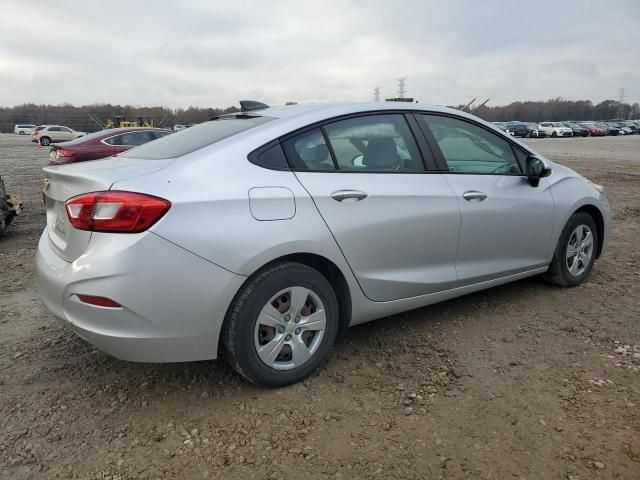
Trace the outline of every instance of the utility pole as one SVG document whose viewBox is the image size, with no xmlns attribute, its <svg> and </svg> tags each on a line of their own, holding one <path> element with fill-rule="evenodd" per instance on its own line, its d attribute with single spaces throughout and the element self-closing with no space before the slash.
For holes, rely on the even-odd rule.
<svg viewBox="0 0 640 480">
<path fill-rule="evenodd" d="M 400 98 L 404 98 L 406 91 L 406 77 L 402 77 L 398 79 L 398 97 Z"/>
<path fill-rule="evenodd" d="M 375 102 L 379 102 L 380 100 L 380 87 L 375 87 L 374 90 L 374 100 Z"/>
<path fill-rule="evenodd" d="M 623 113 L 623 106 L 625 95 L 625 88 L 620 88 L 619 91 L 619 102 L 618 109 L 616 115 L 618 119 L 622 119 Z"/>
</svg>

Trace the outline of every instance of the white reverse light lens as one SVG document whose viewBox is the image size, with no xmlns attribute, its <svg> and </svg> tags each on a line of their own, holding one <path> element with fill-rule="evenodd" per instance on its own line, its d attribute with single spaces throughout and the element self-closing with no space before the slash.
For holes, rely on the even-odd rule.
<svg viewBox="0 0 640 480">
<path fill-rule="evenodd" d="M 108 220 L 113 219 L 118 211 L 122 205 L 122 203 L 95 203 L 92 218 L 95 220 Z"/>
</svg>

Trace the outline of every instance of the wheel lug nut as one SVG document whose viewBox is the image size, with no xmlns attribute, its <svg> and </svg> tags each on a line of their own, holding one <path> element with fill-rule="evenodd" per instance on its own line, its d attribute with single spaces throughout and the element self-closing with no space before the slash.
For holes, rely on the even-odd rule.
<svg viewBox="0 0 640 480">
<path fill-rule="evenodd" d="M 285 340 L 289 341 L 290 339 L 291 341 L 291 336 L 289 333 L 285 338 Z"/>
<path fill-rule="evenodd" d="M 278 327 L 278 332 L 280 333 L 284 333 L 285 329 L 285 327 L 281 326 Z"/>
<path fill-rule="evenodd" d="M 295 323 L 299 323 L 301 319 L 301 317 L 300 316 L 296 316 L 295 319 Z"/>
<path fill-rule="evenodd" d="M 300 334 L 301 330 L 301 328 L 296 328 L 295 330 L 295 334 L 298 335 Z"/>
<path fill-rule="evenodd" d="M 291 318 L 290 315 L 285 315 L 284 317 L 284 321 L 287 322 L 289 322 Z"/>
</svg>

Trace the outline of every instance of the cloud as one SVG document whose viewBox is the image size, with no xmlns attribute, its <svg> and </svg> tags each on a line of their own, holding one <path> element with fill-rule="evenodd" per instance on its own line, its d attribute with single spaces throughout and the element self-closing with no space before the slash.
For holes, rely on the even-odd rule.
<svg viewBox="0 0 640 480">
<path fill-rule="evenodd" d="M 99 4 L 77 0 L 60 0 L 54 3 L 32 0 L 4 0 L 0 20 L 0 106 L 30 102 L 83 104 L 101 102 L 175 106 L 226 106 L 236 104 L 239 98 L 254 98 L 274 104 L 294 101 L 364 100 L 372 98 L 374 87 L 379 86 L 383 97 L 396 95 L 396 78 L 407 77 L 407 93 L 424 103 L 459 104 L 476 97 L 491 98 L 494 105 L 522 99 L 544 99 L 560 96 L 570 99 L 587 98 L 596 101 L 617 96 L 619 87 L 626 87 L 628 100 L 640 101 L 638 74 L 640 51 L 640 3 L 634 0 L 620 0 L 610 9 L 596 1 L 562 2 L 539 0 L 533 4 L 487 0 L 482 2 L 406 0 L 397 2 L 353 0 L 320 2 L 239 0 L 210 2 L 205 0 L 134 2 L 119 0 Z"/>
</svg>

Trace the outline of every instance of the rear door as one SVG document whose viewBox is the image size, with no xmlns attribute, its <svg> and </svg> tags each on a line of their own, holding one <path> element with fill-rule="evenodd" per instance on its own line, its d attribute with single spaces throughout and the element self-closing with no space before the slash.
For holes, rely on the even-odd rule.
<svg viewBox="0 0 640 480">
<path fill-rule="evenodd" d="M 336 240 L 366 296 L 374 301 L 388 301 L 431 293 L 451 288 L 457 280 L 455 265 L 460 217 L 455 194 L 441 175 L 426 171 L 424 161 L 434 162 L 429 153 L 423 161 L 419 144 L 428 149 L 413 118 L 400 113 L 381 112 L 334 121 L 300 134 L 285 141 L 284 148 L 299 180 L 309 193 Z"/>
<path fill-rule="evenodd" d="M 537 187 L 532 187 L 522 172 L 527 153 L 498 134 L 483 126 L 464 119 L 447 115 L 422 115 L 417 116 L 431 144 L 439 166 L 444 172 L 444 176 L 457 195 L 461 213 L 460 239 L 456 265 L 461 284 L 470 284 L 518 273 L 547 265 L 547 259 L 554 222 L 554 204 L 549 184 L 544 178 Z"/>
</svg>

